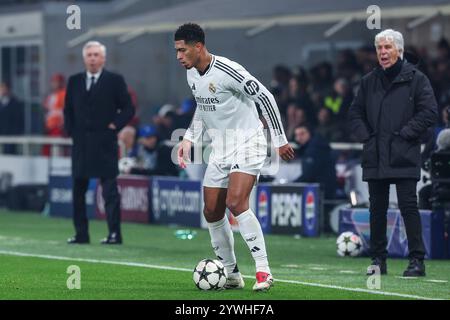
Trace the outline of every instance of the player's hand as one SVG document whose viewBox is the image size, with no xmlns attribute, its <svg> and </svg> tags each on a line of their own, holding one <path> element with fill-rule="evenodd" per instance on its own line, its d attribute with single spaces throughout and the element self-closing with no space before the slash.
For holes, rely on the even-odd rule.
<svg viewBox="0 0 450 320">
<path fill-rule="evenodd" d="M 178 156 L 178 163 L 181 168 L 184 169 L 187 167 L 187 163 L 191 162 L 190 161 L 190 154 L 192 143 L 191 141 L 184 139 L 183 140 L 179 146 L 177 154 Z"/>
<path fill-rule="evenodd" d="M 278 148 L 278 153 L 283 160 L 286 161 L 292 160 L 294 157 L 295 156 L 293 148 L 288 143 Z"/>
</svg>

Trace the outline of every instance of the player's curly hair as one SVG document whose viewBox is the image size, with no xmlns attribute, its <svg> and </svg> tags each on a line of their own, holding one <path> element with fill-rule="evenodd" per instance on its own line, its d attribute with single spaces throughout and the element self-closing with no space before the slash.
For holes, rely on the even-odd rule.
<svg viewBox="0 0 450 320">
<path fill-rule="evenodd" d="M 174 38 L 175 42 L 176 41 L 184 40 L 187 43 L 195 43 L 200 42 L 205 45 L 205 34 L 203 30 L 198 24 L 192 23 L 186 23 L 180 26 L 179 26 L 175 33 Z"/>
</svg>

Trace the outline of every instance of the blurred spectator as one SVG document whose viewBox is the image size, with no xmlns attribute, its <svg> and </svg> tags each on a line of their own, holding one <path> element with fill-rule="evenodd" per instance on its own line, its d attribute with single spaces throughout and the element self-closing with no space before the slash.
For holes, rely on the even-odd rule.
<svg viewBox="0 0 450 320">
<path fill-rule="evenodd" d="M 288 88 L 290 79 L 292 74 L 289 68 L 283 65 L 278 65 L 273 68 L 272 75 L 272 79 L 270 85 L 270 90 L 274 97 L 279 108 L 281 116 L 286 115 L 286 110 L 289 97 Z"/>
<path fill-rule="evenodd" d="M 447 40 L 443 38 L 438 43 L 436 48 L 437 50 L 437 55 L 435 59 L 429 64 L 429 76 L 438 102 L 440 110 L 444 107 L 442 104 L 442 99 L 447 95 L 450 90 L 450 59 L 449 55 L 450 49 Z"/>
<path fill-rule="evenodd" d="M 134 117 L 132 119 L 128 124 L 130 126 L 136 127 L 139 126 L 139 122 L 140 120 L 138 114 L 139 105 L 138 104 L 137 94 L 132 87 L 128 85 L 128 92 L 131 98 L 131 99 L 133 106 L 135 109 Z"/>
<path fill-rule="evenodd" d="M 311 98 L 317 110 L 321 108 L 324 97 L 332 92 L 333 86 L 333 72 L 332 65 L 327 62 L 323 62 L 314 66 L 310 69 L 311 87 L 312 95 L 311 93 Z"/>
<path fill-rule="evenodd" d="M 133 149 L 135 145 L 136 135 L 136 130 L 133 126 L 127 125 L 119 132 L 118 137 L 120 149 L 120 154 L 121 156 L 126 155 L 128 155 Z"/>
<path fill-rule="evenodd" d="M 371 71 L 378 66 L 378 62 L 375 49 L 373 45 L 363 46 L 356 51 L 356 58 L 360 71 L 360 77 L 367 74 Z M 353 94 L 356 94 L 359 84 L 359 78 L 349 84 L 351 85 Z"/>
<path fill-rule="evenodd" d="M 450 107 L 442 109 L 440 116 L 442 119 L 442 123 L 435 126 L 434 128 L 430 128 L 425 135 L 421 138 L 421 142 L 426 144 L 421 154 L 422 162 L 422 168 L 424 168 L 426 160 L 430 158 L 432 152 L 438 149 L 437 142 L 437 138 L 441 131 L 449 127 L 449 114 L 448 114 Z"/>
<path fill-rule="evenodd" d="M 444 38 L 441 38 L 437 45 L 437 53 L 438 51 L 437 58 L 438 60 L 442 60 L 446 61 L 450 60 L 450 45 L 448 41 Z"/>
<path fill-rule="evenodd" d="M 318 125 L 315 132 L 319 134 L 329 142 L 339 142 L 346 141 L 344 129 L 340 122 L 338 121 L 336 116 L 332 112 L 330 109 L 324 107 L 324 108 L 320 109 L 317 117 L 318 119 Z"/>
<path fill-rule="evenodd" d="M 144 125 L 139 130 L 137 145 L 128 156 L 136 158 L 136 166 L 130 169 L 128 173 L 132 174 L 151 175 L 161 175 L 178 176 L 178 170 L 176 165 L 171 160 L 171 154 L 172 148 L 159 143 L 159 136 L 156 127 L 151 125 Z"/>
<path fill-rule="evenodd" d="M 350 49 L 346 49 L 339 52 L 337 59 L 337 77 L 341 77 L 345 79 L 350 82 L 358 81 L 360 77 L 360 73 L 355 52 Z"/>
<path fill-rule="evenodd" d="M 444 118 L 447 109 L 450 108 L 450 87 L 449 89 L 442 93 L 440 98 L 439 100 L 440 118 L 439 125 L 444 125 L 446 122 Z"/>
<path fill-rule="evenodd" d="M 302 167 L 302 175 L 295 182 L 315 183 L 319 183 L 321 189 L 324 193 L 325 199 L 334 199 L 336 192 L 336 177 L 335 160 L 332 155 L 331 149 L 328 142 L 318 133 L 314 133 L 311 127 L 304 125 L 295 128 L 295 142 L 299 144 L 300 148 L 296 150 L 296 156 L 301 159 Z"/>
<path fill-rule="evenodd" d="M 50 84 L 51 93 L 45 98 L 43 105 L 45 112 L 45 134 L 50 137 L 64 137 L 64 120 L 63 111 L 65 103 L 66 88 L 65 87 L 65 77 L 61 74 L 57 73 L 52 76 Z M 46 156 L 50 156 L 50 145 L 44 145 L 42 150 L 42 154 Z"/>
<path fill-rule="evenodd" d="M 442 114 L 443 124 L 444 127 L 449 127 L 449 117 L 450 117 L 449 115 L 450 105 L 448 106 L 442 110 Z"/>
<path fill-rule="evenodd" d="M 295 101 L 291 101 L 288 106 L 287 112 L 286 127 L 285 133 L 288 141 L 293 141 L 295 137 L 295 129 L 299 126 L 308 124 L 308 119 L 305 110 L 298 105 Z"/>
<path fill-rule="evenodd" d="M 426 59 L 426 51 L 422 53 L 422 56 L 420 55 L 418 49 L 415 47 L 410 45 L 406 45 L 405 48 L 404 55 L 404 59 L 417 67 L 419 70 L 428 75 L 429 74 L 428 67 L 424 60 L 425 57 Z"/>
<path fill-rule="evenodd" d="M 171 140 L 171 135 L 174 129 L 176 129 L 176 107 L 171 104 L 165 104 L 159 109 L 158 114 L 153 117 L 153 123 L 157 128 L 158 133 L 161 140 Z"/>
<path fill-rule="evenodd" d="M 181 128 L 187 129 L 188 128 L 190 124 L 196 108 L 196 103 L 192 96 L 191 98 L 185 99 L 177 110 L 176 112 L 177 116 L 176 125 L 176 129 Z"/>
<path fill-rule="evenodd" d="M 118 133 L 118 138 L 120 150 L 119 153 L 119 157 L 129 154 L 133 149 L 135 145 L 136 139 L 136 128 L 139 126 L 140 120 L 137 113 L 139 108 L 138 103 L 137 94 L 131 86 L 127 85 L 127 90 L 130 96 L 132 104 L 135 110 L 134 115 L 130 122 Z"/>
<path fill-rule="evenodd" d="M 335 80 L 332 92 L 324 98 L 324 106 L 332 111 L 333 115 L 339 120 L 345 120 L 347 112 L 353 99 L 353 94 L 349 85 L 348 81 L 344 78 L 339 78 Z"/>
<path fill-rule="evenodd" d="M 0 82 L 0 136 L 5 136 L 20 135 L 24 134 L 24 107 L 22 102 L 15 98 L 11 91 L 10 85 L 5 82 Z M 7 154 L 16 154 L 16 145 L 4 145 L 3 153 Z"/>
<path fill-rule="evenodd" d="M 289 102 L 295 101 L 299 107 L 303 109 L 305 112 L 309 122 L 315 126 L 316 112 L 313 102 L 312 102 L 309 94 L 307 90 L 309 85 L 306 73 L 301 67 L 298 71 L 298 75 L 291 78 L 289 82 Z"/>
<path fill-rule="evenodd" d="M 138 127 L 140 120 L 137 114 L 138 110 L 138 102 L 137 95 L 133 88 L 128 85 L 127 90 L 130 96 L 132 104 L 135 110 L 134 115 L 130 122 L 118 133 L 118 138 L 120 150 L 119 152 L 121 157 L 130 153 L 133 149 L 135 145 L 136 139 L 136 128 Z"/>
<path fill-rule="evenodd" d="M 273 69 L 271 85 L 272 88 L 279 88 L 282 90 L 286 90 L 288 87 L 289 81 L 291 77 L 291 72 L 289 68 L 283 65 L 278 65 L 273 68 Z"/>
</svg>

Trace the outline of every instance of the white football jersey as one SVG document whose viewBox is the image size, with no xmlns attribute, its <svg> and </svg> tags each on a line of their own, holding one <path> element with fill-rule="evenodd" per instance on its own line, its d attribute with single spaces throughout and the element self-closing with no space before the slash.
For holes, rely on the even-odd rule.
<svg viewBox="0 0 450 320">
<path fill-rule="evenodd" d="M 212 55 L 212 60 L 208 68 L 202 76 L 195 67 L 187 70 L 187 80 L 197 104 L 196 110 L 190 126 L 186 132 L 184 138 L 195 143 L 199 142 L 205 129 L 212 140 L 212 150 L 215 159 L 223 159 L 234 152 L 239 145 L 249 138 L 255 136 L 257 132 L 263 129 L 263 125 L 259 118 L 255 103 L 258 104 L 269 127 L 272 142 L 276 148 L 285 145 L 287 141 L 281 121 L 279 111 L 273 96 L 261 83 L 239 64 L 221 56 Z"/>
</svg>

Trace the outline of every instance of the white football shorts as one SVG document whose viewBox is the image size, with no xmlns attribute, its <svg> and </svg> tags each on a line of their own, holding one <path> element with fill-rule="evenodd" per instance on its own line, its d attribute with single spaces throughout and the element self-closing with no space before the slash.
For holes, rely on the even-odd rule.
<svg viewBox="0 0 450 320">
<path fill-rule="evenodd" d="M 203 186 L 207 187 L 222 188 L 227 188 L 229 181 L 229 175 L 234 172 L 240 172 L 256 176 L 258 181 L 260 171 L 264 165 L 267 155 L 267 142 L 264 133 L 261 129 L 257 134 L 238 147 L 236 151 L 231 156 L 224 159 L 215 159 L 214 157 L 210 157 L 203 181 Z"/>
</svg>

